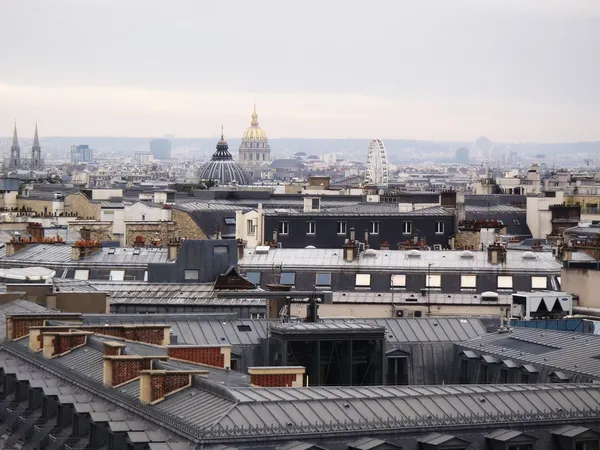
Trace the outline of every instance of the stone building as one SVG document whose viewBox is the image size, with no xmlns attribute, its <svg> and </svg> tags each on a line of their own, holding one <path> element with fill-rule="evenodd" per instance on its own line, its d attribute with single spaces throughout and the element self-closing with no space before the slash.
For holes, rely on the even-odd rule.
<svg viewBox="0 0 600 450">
<path fill-rule="evenodd" d="M 21 149 L 18 140 L 17 128 L 15 123 L 12 143 L 10 151 L 10 158 L 5 159 L 4 166 L 10 170 L 22 169 L 29 170 L 40 170 L 44 168 L 44 162 L 41 156 L 41 147 L 39 141 L 37 124 L 36 124 L 33 144 L 31 149 L 30 158 L 21 158 Z"/>
</svg>

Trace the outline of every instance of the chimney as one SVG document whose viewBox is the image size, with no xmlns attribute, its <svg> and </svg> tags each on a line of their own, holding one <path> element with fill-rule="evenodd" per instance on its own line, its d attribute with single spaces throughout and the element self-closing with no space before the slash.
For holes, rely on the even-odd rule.
<svg viewBox="0 0 600 450">
<path fill-rule="evenodd" d="M 86 240 L 81 240 L 76 242 L 74 246 L 72 246 L 72 260 L 76 261 L 77 260 L 84 259 L 92 254 L 97 252 L 101 249 L 101 245 L 99 241 L 95 240 L 90 241 Z"/>
<path fill-rule="evenodd" d="M 274 229 L 276 230 L 273 230 L 273 238 L 272 240 L 275 245 L 276 246 L 278 242 L 278 230 Z"/>
<path fill-rule="evenodd" d="M 140 372 L 140 401 L 151 406 L 163 400 L 168 396 L 184 389 L 192 385 L 192 376 L 197 375 L 206 376 L 209 371 L 199 370 L 176 370 L 172 371 L 162 370 L 144 370 Z"/>
<path fill-rule="evenodd" d="M 506 262 L 506 250 L 503 245 L 499 243 L 495 243 L 488 246 L 488 262 L 495 265 Z"/>
<path fill-rule="evenodd" d="M 173 345 L 168 347 L 168 355 L 170 359 L 188 362 L 222 368 L 231 368 L 231 345 L 214 346 L 206 345 Z"/>
<path fill-rule="evenodd" d="M 104 341 L 103 354 L 106 356 L 118 356 L 122 355 L 122 352 L 126 345 L 120 342 L 112 341 L 106 341 L 105 343 Z"/>
<path fill-rule="evenodd" d="M 85 227 L 85 226 L 80 229 L 80 233 L 82 240 L 86 241 L 90 241 L 91 239 L 91 228 Z"/>
<path fill-rule="evenodd" d="M 249 367 L 248 372 L 250 376 L 251 385 L 255 387 L 300 387 L 304 386 L 304 382 L 305 367 L 301 366 L 283 366 L 279 367 L 273 366 L 269 366 L 265 367 Z"/>
<path fill-rule="evenodd" d="M 56 326 L 33 326 L 29 328 L 29 347 L 31 351 L 38 352 L 43 350 L 43 340 L 42 333 L 47 331 L 48 332 L 69 332 L 72 327 Z"/>
<path fill-rule="evenodd" d="M 137 235 L 133 243 L 133 247 L 136 248 L 146 247 L 145 246 L 145 239 L 142 237 L 144 236 Z"/>
<path fill-rule="evenodd" d="M 181 246 L 181 239 L 179 238 L 171 238 L 168 243 L 168 259 L 169 261 L 173 261 L 177 260 L 179 251 Z"/>
<path fill-rule="evenodd" d="M 238 239 L 237 241 L 238 259 L 242 259 L 244 255 L 245 243 L 246 242 L 242 239 Z"/>
<path fill-rule="evenodd" d="M 457 207 L 457 195 L 456 191 L 452 190 L 443 190 L 440 194 L 440 206 L 453 209 Z"/>
<path fill-rule="evenodd" d="M 150 356 L 128 355 L 119 355 L 117 356 L 104 356 L 104 363 L 103 380 L 105 385 L 111 387 L 118 387 L 139 377 L 142 370 L 152 370 L 152 360 L 168 361 L 168 356 Z"/>
<path fill-rule="evenodd" d="M 45 331 L 41 333 L 43 341 L 43 356 L 48 359 L 63 355 L 76 348 L 86 345 L 88 335 L 92 335 L 94 333 L 77 331 L 64 332 L 50 331 Z"/>
<path fill-rule="evenodd" d="M 31 235 L 33 240 L 36 241 L 43 241 L 44 237 L 44 229 L 40 223 L 33 222 L 29 222 L 27 226 L 27 233 Z"/>
<path fill-rule="evenodd" d="M 350 228 L 350 239 L 351 241 L 355 241 L 356 239 L 356 231 L 354 227 Z"/>
</svg>

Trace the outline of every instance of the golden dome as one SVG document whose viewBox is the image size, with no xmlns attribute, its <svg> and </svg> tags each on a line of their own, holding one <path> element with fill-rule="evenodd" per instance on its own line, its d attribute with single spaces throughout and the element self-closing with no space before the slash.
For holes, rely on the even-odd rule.
<svg viewBox="0 0 600 450">
<path fill-rule="evenodd" d="M 242 136 L 242 142 L 246 141 L 255 142 L 259 141 L 264 142 L 268 140 L 267 136 L 263 129 L 259 127 L 258 118 L 256 111 L 256 107 L 254 104 L 254 111 L 252 117 L 251 126 L 247 128 L 244 132 Z"/>
</svg>

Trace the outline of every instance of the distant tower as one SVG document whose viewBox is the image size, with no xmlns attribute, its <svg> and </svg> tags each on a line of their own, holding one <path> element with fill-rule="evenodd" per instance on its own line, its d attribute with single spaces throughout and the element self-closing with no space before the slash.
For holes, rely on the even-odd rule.
<svg viewBox="0 0 600 450">
<path fill-rule="evenodd" d="M 35 131 L 33 145 L 31 151 L 31 169 L 40 169 L 42 165 L 41 156 L 41 148 L 39 143 L 38 130 L 37 124 L 36 122 Z"/>
<path fill-rule="evenodd" d="M 367 162 L 365 181 L 366 185 L 387 186 L 389 179 L 387 157 L 384 145 L 382 139 L 373 139 L 370 144 L 368 149 Z"/>
<path fill-rule="evenodd" d="M 11 168 L 18 168 L 20 165 L 20 149 L 18 141 L 17 128 L 15 122 L 14 129 L 13 140 L 11 148 L 10 164 L 9 164 Z"/>
</svg>

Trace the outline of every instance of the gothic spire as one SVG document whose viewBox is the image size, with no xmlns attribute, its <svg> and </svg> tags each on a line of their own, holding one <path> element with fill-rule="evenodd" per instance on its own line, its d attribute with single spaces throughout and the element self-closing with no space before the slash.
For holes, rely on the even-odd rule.
<svg viewBox="0 0 600 450">
<path fill-rule="evenodd" d="M 39 147 L 40 146 L 39 142 L 38 131 L 37 121 L 35 127 L 35 132 L 33 146 L 35 148 Z"/>
<path fill-rule="evenodd" d="M 15 120 L 14 129 L 12 146 L 13 148 L 17 148 L 19 147 L 18 140 L 17 129 L 16 125 L 16 121 Z"/>
</svg>

